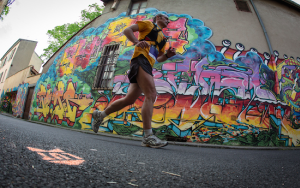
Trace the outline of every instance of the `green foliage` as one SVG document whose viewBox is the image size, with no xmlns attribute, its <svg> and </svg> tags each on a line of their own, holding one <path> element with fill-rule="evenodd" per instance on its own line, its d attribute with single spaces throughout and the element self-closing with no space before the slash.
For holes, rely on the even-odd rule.
<svg viewBox="0 0 300 188">
<path fill-rule="evenodd" d="M 12 98 L 10 93 L 5 93 L 3 97 L 1 98 L 0 105 L 1 111 L 8 113 L 12 113 L 12 109 L 11 98 Z"/>
<path fill-rule="evenodd" d="M 138 131 L 142 129 L 142 128 L 139 127 L 133 124 L 129 125 L 131 126 L 126 126 L 122 124 L 112 123 L 113 124 L 113 128 L 116 133 L 120 135 L 122 135 L 129 136 Z"/>
<path fill-rule="evenodd" d="M 53 29 L 47 31 L 47 35 L 49 36 L 49 40 L 48 41 L 49 45 L 47 48 L 43 49 L 44 53 L 40 56 L 43 60 L 47 61 L 61 46 L 75 34 L 82 28 L 91 21 L 97 17 L 100 16 L 104 8 L 99 6 L 96 2 L 95 4 L 89 5 L 89 9 L 81 11 L 81 15 L 80 20 L 79 22 L 72 23 L 68 23 L 63 25 L 57 26 Z"/>
<path fill-rule="evenodd" d="M 81 13 L 81 19 L 82 21 L 87 23 L 91 21 L 100 15 L 101 15 L 102 12 L 104 8 L 103 5 L 101 8 L 97 3 L 93 3 L 95 4 L 89 5 L 89 9 L 87 10 L 82 10 Z"/>
<path fill-rule="evenodd" d="M 212 136 L 209 141 L 208 141 L 205 143 L 212 144 L 218 144 L 222 145 L 223 143 L 223 138 L 221 136 L 217 135 L 213 136 Z"/>
<path fill-rule="evenodd" d="M 153 132 L 158 138 L 163 139 L 165 140 L 167 136 L 176 137 L 178 137 L 178 135 L 176 135 L 176 134 L 172 129 L 165 125 L 158 128 L 154 129 L 153 128 Z"/>
<path fill-rule="evenodd" d="M 281 141 L 278 139 L 277 132 L 274 130 L 269 131 L 271 132 L 263 132 L 258 135 L 258 146 L 282 146 L 284 145 L 283 141 Z"/>
<path fill-rule="evenodd" d="M 5 6 L 0 16 L 0 19 L 3 20 L 3 16 L 5 15 L 5 16 L 9 13 L 10 9 L 8 6 Z"/>
<path fill-rule="evenodd" d="M 257 135 L 256 135 L 252 133 L 247 134 L 244 136 L 239 136 L 235 138 L 239 141 L 240 145 L 249 146 L 284 146 L 284 142 L 279 140 L 278 137 L 277 131 L 273 129 L 269 130 L 271 131 L 262 131 Z"/>
<path fill-rule="evenodd" d="M 248 133 L 250 134 L 246 134 L 245 136 L 240 136 L 236 137 L 237 139 L 240 143 L 240 145 L 247 146 L 256 146 L 258 141 L 255 135 L 251 133 Z M 261 131 L 260 135 L 262 133 Z"/>
</svg>

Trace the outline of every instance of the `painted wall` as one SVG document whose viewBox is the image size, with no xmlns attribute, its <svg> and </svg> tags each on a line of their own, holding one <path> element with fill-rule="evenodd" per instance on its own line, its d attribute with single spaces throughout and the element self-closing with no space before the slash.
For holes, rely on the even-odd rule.
<svg viewBox="0 0 300 188">
<path fill-rule="evenodd" d="M 193 18 L 189 15 L 183 14 L 166 13 L 172 21 L 164 31 L 171 39 L 171 45 L 176 48 L 177 55 L 162 63 L 156 63 L 153 68 L 153 73 L 158 96 L 154 106 L 152 124 L 154 131 L 161 138 L 181 138 L 193 142 L 199 142 L 238 145 L 269 146 L 300 146 L 298 95 L 299 93 L 298 68 L 299 61 L 291 59 L 270 58 L 266 52 L 260 52 L 252 46 L 245 46 L 241 43 L 235 43 L 224 38 L 216 45 L 209 41 L 213 34 L 213 30 L 205 25 L 202 20 Z M 128 17 L 123 13 L 116 17 L 110 19 L 98 27 L 88 29 L 72 39 L 56 57 L 46 73 L 42 75 L 37 84 L 34 92 L 30 115 L 31 119 L 84 130 L 91 130 L 92 112 L 96 109 L 103 110 L 114 101 L 124 96 L 127 92 L 129 82 L 126 75 L 134 47 L 122 33 L 125 28 L 133 24 L 138 20 L 153 20 L 153 14 L 159 11 L 149 7 L 146 13 Z M 100 131 L 124 135 L 142 136 L 141 106 L 144 99 L 142 95 L 134 104 L 105 118 L 104 123 L 100 127 Z M 117 42 L 122 44 L 115 72 L 113 90 L 91 90 L 103 46 L 112 42 Z"/>
<path fill-rule="evenodd" d="M 17 92 L 5 92 L 7 93 L 2 92 L 1 97 L 1 101 L 0 105 L 1 109 L 2 110 L 7 113 L 11 113 L 11 114 L 13 113 L 12 109 L 15 104 Z"/>
<path fill-rule="evenodd" d="M 263 31 L 256 14 L 249 0 L 245 0 L 248 4 L 251 12 L 238 11 L 234 0 L 165 0 L 147 0 L 147 7 L 155 7 L 167 12 L 171 12 L 179 15 L 187 13 L 194 18 L 199 18 L 211 29 L 215 32 L 218 31 L 218 34 L 214 35 L 210 38 L 211 42 L 217 45 L 221 45 L 221 41 L 225 39 L 230 39 L 232 44 L 241 43 L 245 45 L 249 48 L 254 47 L 261 52 L 266 52 L 270 53 Z M 284 59 L 284 55 L 295 58 L 299 56 L 300 50 L 297 45 L 300 43 L 300 36 L 298 31 L 300 30 L 300 13 L 298 9 L 293 8 L 286 3 L 278 1 L 253 0 L 254 3 L 259 11 L 266 28 L 271 41 L 271 45 L 279 52 L 279 57 Z M 107 2 L 104 11 L 100 18 L 90 23 L 87 27 L 92 27 L 96 28 L 107 20 L 120 14 L 127 11 L 131 0 L 121 0 L 116 10 L 112 11 L 111 7 L 114 1 Z M 46 73 L 56 57 L 56 55 L 43 67 L 43 73 Z"/>
<path fill-rule="evenodd" d="M 26 100 L 27 98 L 28 88 L 29 84 L 27 83 L 23 84 L 20 84 L 19 86 L 11 88 L 6 90 L 6 92 L 3 92 L 1 98 L 1 104 L 0 106 L 2 110 L 8 113 L 12 113 L 14 116 L 22 118 Z"/>
<path fill-rule="evenodd" d="M 15 102 L 12 106 L 12 111 L 14 116 L 22 118 L 23 116 L 25 104 L 27 98 L 28 88 L 28 83 L 20 85 L 19 85 Z"/>
<path fill-rule="evenodd" d="M 161 10 L 178 14 L 186 13 L 194 18 L 198 18 L 205 23 L 205 25 L 211 29 L 215 32 L 218 31 L 218 34 L 213 35 L 210 39 L 211 42 L 215 44 L 220 44 L 221 41 L 225 39 L 230 39 L 233 44 L 240 43 L 249 45 L 249 48 L 254 47 L 258 50 L 264 52 L 268 50 L 268 47 L 261 26 L 255 13 L 252 6 L 250 5 L 250 1 L 246 0 L 252 12 L 248 12 L 238 11 L 235 4 L 234 0 L 191 0 L 187 1 L 183 0 L 164 0 L 163 1 L 157 0 L 150 0 L 148 4 L 149 7 L 157 7 Z"/>
</svg>

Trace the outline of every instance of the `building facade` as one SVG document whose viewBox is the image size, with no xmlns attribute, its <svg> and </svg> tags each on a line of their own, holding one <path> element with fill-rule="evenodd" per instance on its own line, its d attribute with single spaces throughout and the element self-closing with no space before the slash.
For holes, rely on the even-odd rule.
<svg viewBox="0 0 300 188">
<path fill-rule="evenodd" d="M 191 0 L 187 1 L 177 0 L 145 0 L 141 1 L 129 0 L 103 0 L 105 7 L 104 13 L 81 30 L 53 55 L 44 66 L 43 73 L 35 89 L 30 114 L 31 119 L 84 130 L 91 130 L 92 112 L 96 109 L 103 110 L 114 101 L 126 95 L 129 84 L 127 75 L 134 46 L 122 33 L 124 29 L 140 20 L 153 20 L 154 15 L 160 12 L 167 14 L 171 22 L 163 31 L 169 38 L 166 48 L 170 46 L 176 48 L 177 55 L 162 63 L 156 63 L 153 68 L 153 74 L 158 95 L 155 103 L 152 124 L 154 132 L 161 138 L 170 140 L 174 139 L 195 142 L 212 143 L 233 145 L 272 146 L 300 146 L 299 100 L 300 83 L 299 79 L 300 47 L 299 27 L 300 9 L 299 5 L 287 0 L 268 1 L 258 0 Z M 134 104 L 108 116 L 100 127 L 100 131 L 124 135 L 143 136 L 141 113 L 143 95 Z"/>
<path fill-rule="evenodd" d="M 27 96 L 28 92 L 30 88 L 35 86 L 35 84 L 40 77 L 39 70 L 43 62 L 38 56 L 34 50 L 38 42 L 23 39 L 19 39 L 14 43 L 4 55 L 1 59 L 0 70 L 0 75 L 1 79 L 0 82 L 1 103 L 1 107 L 4 111 L 12 114 L 19 117 L 23 117 L 24 108 L 26 100 L 29 97 L 31 100 L 31 96 Z M 30 106 L 29 104 L 27 110 L 29 113 Z"/>
</svg>

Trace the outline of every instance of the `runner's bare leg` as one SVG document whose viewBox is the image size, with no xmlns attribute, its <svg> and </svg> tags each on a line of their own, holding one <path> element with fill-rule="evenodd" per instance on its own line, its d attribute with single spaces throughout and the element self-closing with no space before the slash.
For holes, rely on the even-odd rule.
<svg viewBox="0 0 300 188">
<path fill-rule="evenodd" d="M 144 93 L 145 97 L 142 108 L 142 114 L 143 126 L 144 130 L 146 129 L 150 129 L 152 128 L 151 124 L 153 111 L 153 105 L 156 99 L 157 94 L 153 77 L 147 73 L 140 67 L 139 66 L 139 71 L 137 77 L 137 79 L 138 85 L 142 92 Z"/>
<path fill-rule="evenodd" d="M 154 81 L 152 76 L 147 73 L 140 67 L 139 66 L 139 71 L 137 77 L 137 82 L 139 83 L 131 83 L 129 87 L 128 92 L 125 97 L 117 100 L 110 105 L 104 110 L 105 114 L 110 114 L 114 112 L 118 111 L 129 105 L 134 104 L 134 103 L 139 96 L 140 96 L 142 92 L 144 93 L 145 97 L 142 108 L 143 129 L 150 129 L 152 128 L 151 124 L 153 111 L 153 105 L 155 101 L 157 93 L 156 92 Z"/>
<path fill-rule="evenodd" d="M 129 87 L 128 91 L 125 97 L 122 98 L 117 100 L 107 107 L 104 111 L 107 115 L 120 110 L 129 105 L 135 104 L 134 103 L 139 96 L 141 95 L 142 91 L 138 85 L 137 83 L 131 83 Z"/>
</svg>

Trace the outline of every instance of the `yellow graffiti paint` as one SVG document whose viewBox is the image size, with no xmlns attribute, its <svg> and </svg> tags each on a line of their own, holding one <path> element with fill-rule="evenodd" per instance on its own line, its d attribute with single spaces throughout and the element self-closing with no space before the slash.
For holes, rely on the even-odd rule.
<svg viewBox="0 0 300 188">
<path fill-rule="evenodd" d="M 48 104 L 44 102 L 44 98 L 41 98 L 40 101 L 41 106 L 35 110 L 38 111 L 36 112 L 42 113 L 45 118 L 49 112 L 50 108 Z"/>
<path fill-rule="evenodd" d="M 66 112 L 65 117 L 68 117 L 70 121 L 75 122 L 76 115 L 77 109 L 77 107 L 75 106 L 73 106 L 73 110 L 71 107 L 69 103 L 69 100 L 66 100 L 67 105 L 67 109 Z"/>
<path fill-rule="evenodd" d="M 291 122 L 287 119 L 284 117 L 281 122 L 282 127 L 281 129 L 281 133 L 284 135 L 289 135 L 289 136 L 291 139 L 291 141 L 295 146 L 300 146 L 300 143 L 298 142 L 300 139 L 300 129 L 294 129 L 290 126 Z M 288 146 L 292 146 L 290 142 L 290 145 Z"/>
<path fill-rule="evenodd" d="M 91 127 L 92 113 L 88 112 L 84 112 L 80 118 L 78 122 L 81 124 L 81 129 L 86 130 L 86 129 L 90 129 Z"/>
</svg>

